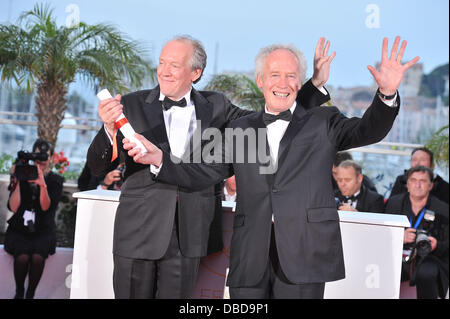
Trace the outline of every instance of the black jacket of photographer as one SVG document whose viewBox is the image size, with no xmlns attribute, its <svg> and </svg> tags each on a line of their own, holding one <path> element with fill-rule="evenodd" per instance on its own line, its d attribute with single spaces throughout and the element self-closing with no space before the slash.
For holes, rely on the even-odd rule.
<svg viewBox="0 0 450 319">
<path fill-rule="evenodd" d="M 60 200 L 62 196 L 64 178 L 52 172 L 50 172 L 44 176 L 47 187 L 47 191 L 52 204 L 47 211 L 42 211 L 40 204 L 40 186 L 35 186 L 37 189 L 34 201 L 32 199 L 32 187 L 28 181 L 20 181 L 20 195 L 21 201 L 17 211 L 8 221 L 9 226 L 15 230 L 20 232 L 29 233 L 29 229 L 24 224 L 23 213 L 27 210 L 31 211 L 34 207 L 35 217 L 34 227 L 36 234 L 55 231 L 56 226 L 55 221 L 55 214 Z M 8 202 L 8 210 L 10 208 Z"/>
<path fill-rule="evenodd" d="M 435 212 L 435 219 L 429 230 L 430 235 L 437 239 L 437 244 L 436 249 L 429 254 L 426 258 L 430 258 L 438 264 L 439 268 L 439 294 L 441 298 L 445 297 L 449 284 L 449 205 L 430 194 L 425 208 Z M 409 193 L 403 193 L 390 198 L 386 205 L 385 213 L 392 214 L 402 214 L 406 216 L 414 226 L 418 217 L 413 214 L 410 200 Z M 423 219 L 416 229 L 422 229 Z M 407 244 L 403 247 L 408 248 L 411 244 Z"/>
</svg>

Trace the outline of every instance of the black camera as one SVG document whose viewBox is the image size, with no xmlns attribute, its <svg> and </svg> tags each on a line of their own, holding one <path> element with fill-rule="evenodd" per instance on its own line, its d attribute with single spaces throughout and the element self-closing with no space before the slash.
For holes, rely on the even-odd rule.
<svg viewBox="0 0 450 319">
<path fill-rule="evenodd" d="M 405 261 L 408 262 L 412 261 L 416 257 L 424 258 L 431 252 L 432 248 L 431 243 L 428 237 L 431 236 L 431 232 L 435 218 L 435 212 L 430 210 L 425 210 L 422 222 L 420 228 L 416 230 L 416 239 L 413 246 L 411 257 L 406 258 Z"/>
<path fill-rule="evenodd" d="M 431 251 L 431 249 L 432 249 L 430 240 L 428 239 L 429 235 L 427 231 L 422 229 L 420 229 L 416 231 L 416 236 L 415 247 L 417 251 L 417 255 L 420 257 L 424 257 L 428 255 Z"/>
<path fill-rule="evenodd" d="M 46 161 L 48 158 L 48 154 L 45 152 L 33 152 L 19 151 L 15 163 L 16 164 L 15 169 L 14 175 L 21 181 L 25 181 L 34 180 L 38 178 L 38 173 L 36 165 L 34 163 L 30 164 L 30 161 Z"/>
<path fill-rule="evenodd" d="M 124 165 L 120 165 L 115 169 L 120 171 L 120 178 L 121 178 L 120 180 L 115 182 L 118 187 L 121 187 L 123 183 L 124 179 L 125 166 Z"/>
<path fill-rule="evenodd" d="M 435 217 L 435 212 L 427 209 L 424 213 L 422 224 L 420 228 L 421 229 L 417 229 L 416 234 L 415 248 L 418 256 L 421 257 L 426 257 L 430 253 L 432 248 L 431 243 L 428 237 L 431 236 L 430 231 L 432 230 Z"/>
</svg>

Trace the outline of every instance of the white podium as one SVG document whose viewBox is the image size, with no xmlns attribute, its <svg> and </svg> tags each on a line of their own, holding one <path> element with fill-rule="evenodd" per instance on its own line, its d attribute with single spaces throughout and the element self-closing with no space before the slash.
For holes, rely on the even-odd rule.
<svg viewBox="0 0 450 319">
<path fill-rule="evenodd" d="M 400 215 L 339 211 L 346 277 L 344 280 L 326 283 L 325 288 L 324 298 L 378 299 L 399 298 L 403 243 L 404 227 L 411 227 L 406 216 Z"/>
<path fill-rule="evenodd" d="M 112 250 L 113 228 L 116 210 L 119 203 L 120 191 L 98 190 L 74 193 L 72 196 L 78 199 L 74 246 L 71 289 L 70 299 L 105 299 L 114 298 L 113 285 L 113 259 Z"/>
<path fill-rule="evenodd" d="M 339 281 L 327 283 L 325 287 L 325 298 L 352 298 L 356 299 L 393 298 L 399 297 L 403 236 L 404 228 L 410 226 L 406 216 L 397 215 L 339 211 L 346 272 L 346 278 Z M 94 190 L 73 194 L 78 200 L 70 299 L 114 298 L 112 282 L 113 266 L 112 245 L 113 225 L 120 194 L 118 191 Z M 228 214 L 223 218 L 232 218 L 234 214 Z M 224 277 L 218 287 L 225 283 Z M 229 243 L 224 243 L 224 247 L 229 247 Z"/>
</svg>

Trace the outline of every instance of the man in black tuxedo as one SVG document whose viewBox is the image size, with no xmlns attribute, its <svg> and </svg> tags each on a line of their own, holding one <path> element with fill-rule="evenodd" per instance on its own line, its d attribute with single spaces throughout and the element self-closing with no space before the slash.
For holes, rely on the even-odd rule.
<svg viewBox="0 0 450 319">
<path fill-rule="evenodd" d="M 400 102 L 397 89 L 406 70 L 418 61 L 418 57 L 402 66 L 401 61 L 406 45 L 404 40 L 398 53 L 400 38 L 396 37 L 390 58 L 386 38 L 383 42 L 382 59 L 379 72 L 369 65 L 370 70 L 380 88 L 362 118 L 347 118 L 334 107 L 319 107 L 308 110 L 294 102 L 302 81 L 301 55 L 293 46 L 276 45 L 262 49 L 256 59 L 257 84 L 263 91 L 266 103 L 265 111 L 249 115 L 233 121 L 225 135 L 227 140 L 224 149 L 225 161 L 230 160 L 231 164 L 212 162 L 206 155 L 203 159 L 206 164 L 172 162 L 171 155 L 152 144 L 141 135 L 135 135 L 145 146 L 148 152 L 144 155 L 128 139 L 124 139 L 124 147 L 137 163 L 158 165 L 160 169 L 156 179 L 196 189 L 221 180 L 235 173 L 238 192 L 230 258 L 230 269 L 227 282 L 232 298 L 323 298 L 325 282 L 345 278 L 344 264 L 338 214 L 333 194 L 330 171 L 336 151 L 362 146 L 380 141 L 389 131 L 398 112 Z M 261 161 L 261 154 L 270 154 L 270 166 Z"/>
<path fill-rule="evenodd" d="M 113 250 L 114 258 L 114 290 L 116 298 L 190 298 L 196 279 L 200 257 L 222 249 L 220 191 L 212 185 L 196 191 L 154 181 L 149 166 L 135 163 L 127 156 L 125 176 L 114 226 Z M 88 164 L 95 176 L 104 174 L 117 166 L 117 159 L 111 163 L 115 120 L 123 112 L 132 127 L 156 145 L 180 157 L 190 154 L 190 142 L 196 129 L 203 131 L 210 126 L 222 130 L 232 120 L 253 112 L 241 109 L 231 104 L 222 94 L 195 90 L 191 85 L 198 82 L 206 65 L 206 53 L 201 42 L 183 35 L 170 41 L 161 50 L 157 72 L 159 86 L 153 89 L 135 92 L 100 102 L 99 113 L 104 125 L 92 142 L 88 152 Z M 315 72 L 312 80 L 307 82 L 299 95 L 298 102 L 307 106 L 317 106 L 327 101 L 330 95 L 319 92 L 328 77 L 330 58 L 321 55 L 315 63 Z M 117 150 L 122 151 L 122 134 L 117 132 Z"/>
<path fill-rule="evenodd" d="M 365 212 L 384 213 L 384 197 L 367 188 L 363 183 L 362 167 L 356 162 L 352 160 L 345 160 L 339 164 L 336 170 L 336 179 L 338 187 L 337 192 L 335 189 L 335 196 L 338 208 L 338 210 L 349 211 L 358 211 Z"/>
</svg>

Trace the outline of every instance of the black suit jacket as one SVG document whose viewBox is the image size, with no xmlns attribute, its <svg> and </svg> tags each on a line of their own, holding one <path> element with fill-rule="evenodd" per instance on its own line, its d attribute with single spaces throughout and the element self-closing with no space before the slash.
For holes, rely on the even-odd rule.
<svg viewBox="0 0 450 319">
<path fill-rule="evenodd" d="M 213 185 L 196 191 L 164 183 L 154 181 L 148 165 L 137 164 L 126 154 L 126 162 L 125 180 L 122 186 L 120 199 L 114 226 L 113 253 L 123 257 L 139 259 L 159 259 L 165 254 L 171 237 L 175 214 L 178 207 L 179 243 L 182 254 L 188 257 L 199 257 L 222 249 L 221 216 L 220 196 Z M 151 90 L 144 90 L 128 94 L 122 97 L 123 110 L 126 117 L 136 132 L 141 134 L 160 148 L 170 151 L 159 94 L 161 90 L 157 87 Z M 201 121 L 202 131 L 211 126 L 222 130 L 232 120 L 253 112 L 241 109 L 233 105 L 220 93 L 200 91 L 193 89 L 192 94 L 197 119 Z M 88 149 L 88 165 L 94 175 L 103 175 L 118 165 L 118 160 L 111 164 L 112 145 L 102 127 Z M 329 99 L 329 95 L 323 95 L 308 81 L 302 88 L 298 99 L 310 106 L 320 105 Z M 123 137 L 119 131 L 117 140 L 119 150 L 123 151 L 122 142 Z M 210 236 L 210 229 L 214 230 Z"/>
<path fill-rule="evenodd" d="M 384 212 L 384 200 L 383 196 L 373 191 L 368 189 L 364 186 L 362 186 L 361 195 L 357 202 L 356 209 L 361 212 L 365 212 L 382 213 Z"/>
<path fill-rule="evenodd" d="M 227 284 L 231 287 L 247 287 L 256 285 L 262 278 L 268 261 L 272 222 L 272 213 L 274 217 L 274 229 L 279 260 L 284 273 L 291 282 L 295 284 L 333 281 L 344 278 L 345 274 L 339 220 L 335 202 L 330 173 L 336 152 L 342 150 L 378 142 L 388 133 L 398 112 L 398 108 L 389 108 L 376 96 L 372 104 L 367 110 L 362 118 L 347 118 L 334 107 L 322 107 L 305 110 L 300 104 L 296 108 L 291 121 L 280 143 L 278 168 L 275 174 L 269 175 L 260 174 L 260 168 L 265 164 L 257 162 L 239 161 L 234 158 L 232 164 L 173 164 L 168 155 L 164 154 L 162 167 L 156 179 L 191 187 L 195 189 L 235 174 L 238 191 L 230 258 L 230 270 Z M 262 118 L 263 113 L 259 112 L 236 120 L 231 123 L 231 128 L 252 129 L 265 128 Z M 248 153 L 259 152 L 259 149 L 248 149 Z"/>
</svg>

